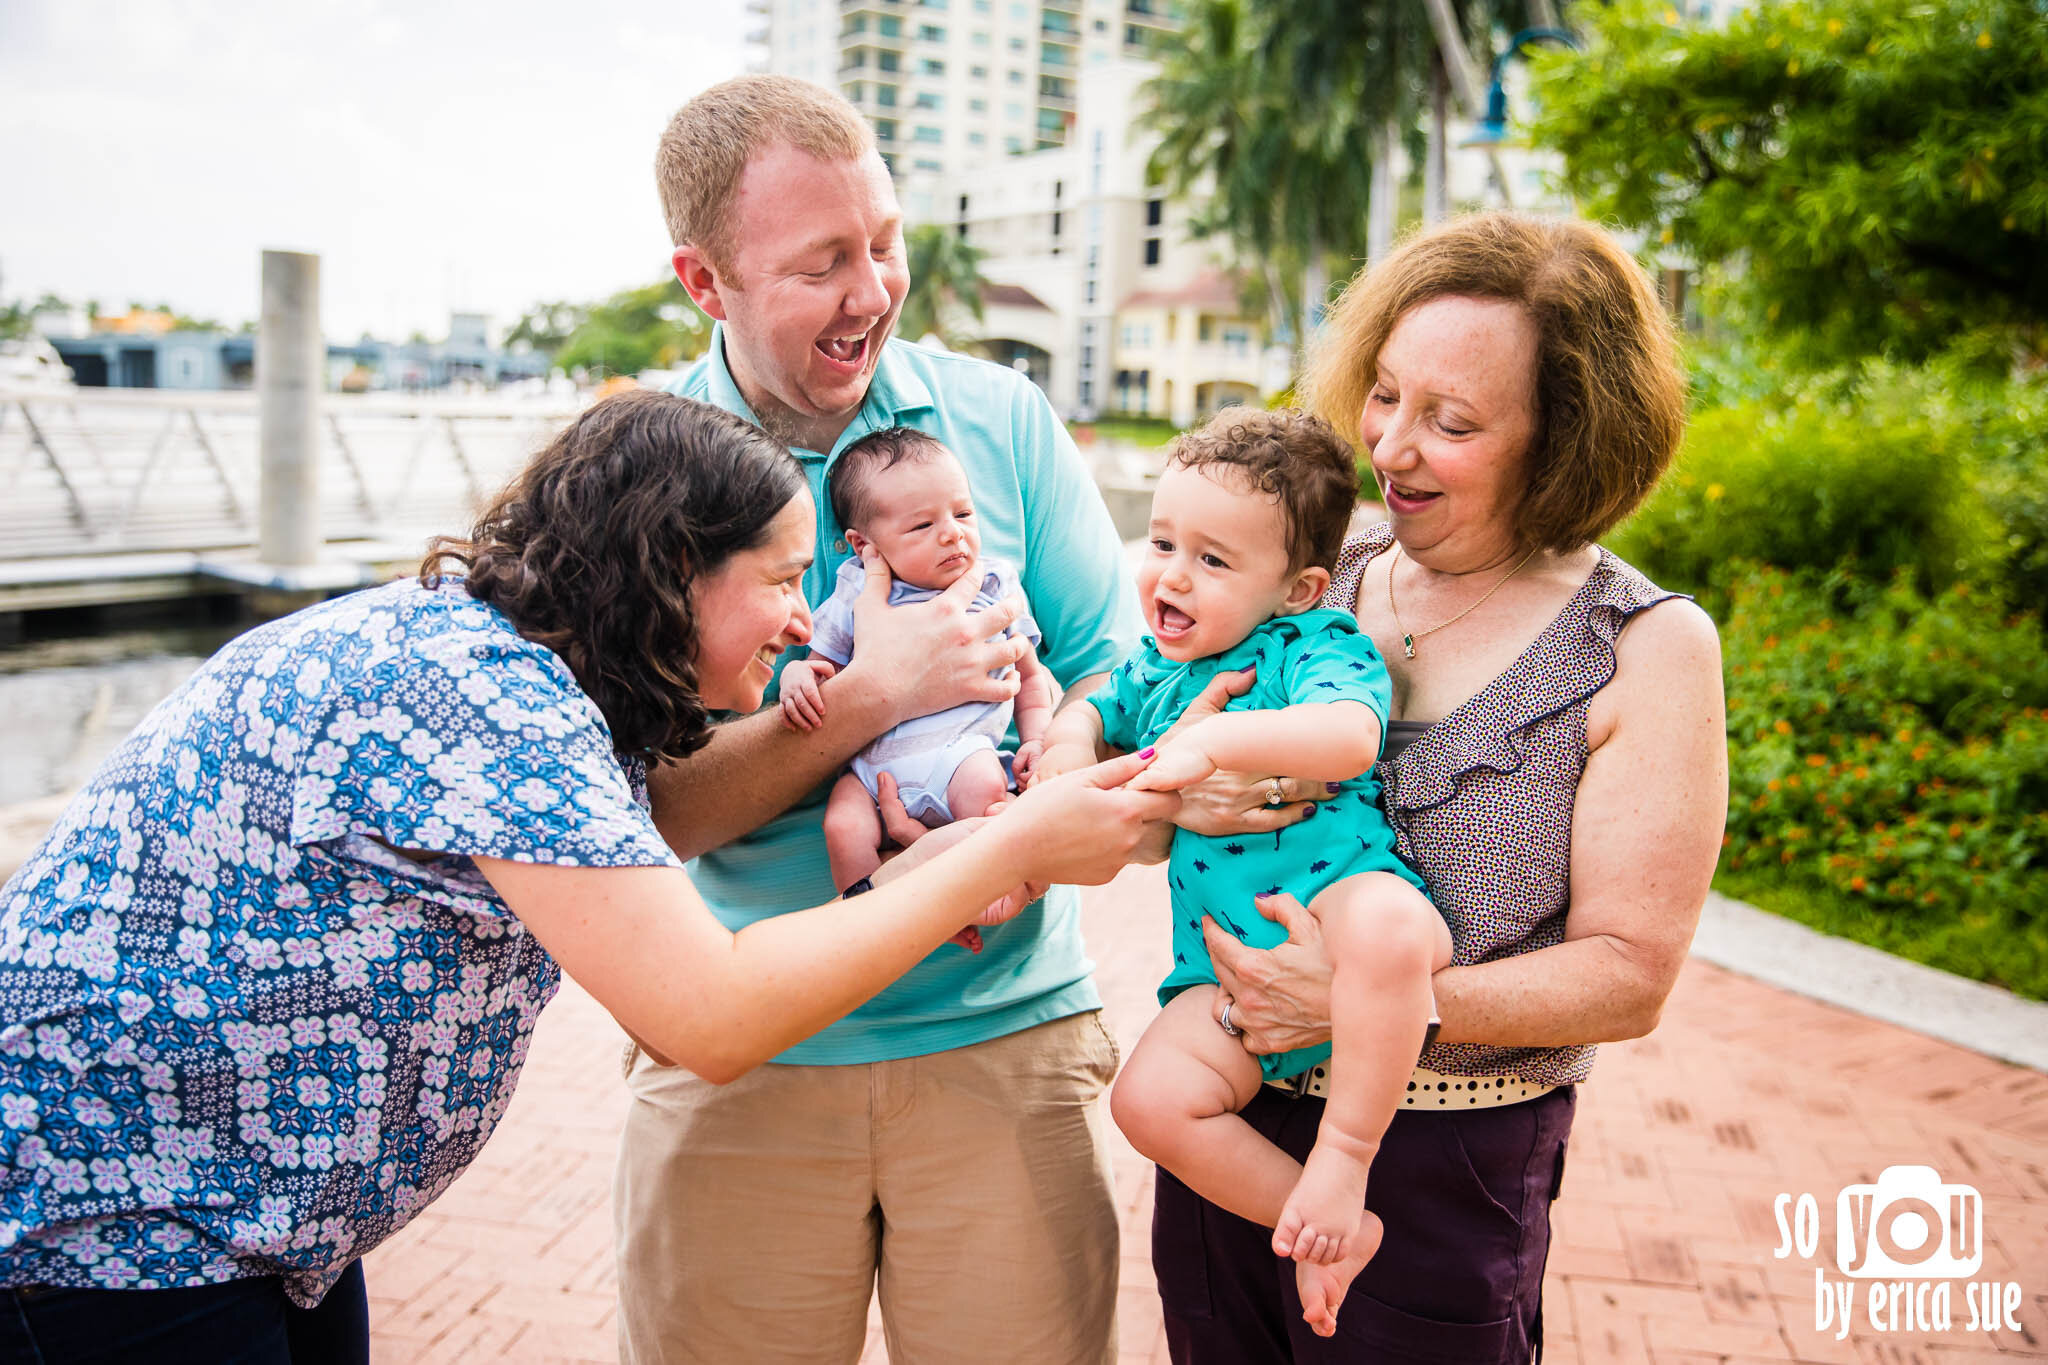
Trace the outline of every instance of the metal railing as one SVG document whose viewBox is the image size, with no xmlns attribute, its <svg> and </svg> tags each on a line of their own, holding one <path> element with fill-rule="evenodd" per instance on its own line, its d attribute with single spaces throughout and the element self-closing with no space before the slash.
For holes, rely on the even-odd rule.
<svg viewBox="0 0 2048 1365">
<path fill-rule="evenodd" d="M 256 393 L 92 390 L 0 391 L 0 561 L 163 551 L 208 551 L 257 544 L 258 423 Z M 474 400 L 325 395 L 320 410 L 321 529 L 324 539 L 416 542 L 428 535 L 464 529 L 481 501 L 503 483 L 576 409 L 557 400 Z"/>
</svg>

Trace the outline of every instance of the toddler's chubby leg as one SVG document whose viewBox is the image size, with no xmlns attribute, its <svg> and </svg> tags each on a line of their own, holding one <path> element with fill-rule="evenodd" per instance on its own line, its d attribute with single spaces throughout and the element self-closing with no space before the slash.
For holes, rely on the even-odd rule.
<svg viewBox="0 0 2048 1365">
<path fill-rule="evenodd" d="M 848 771 L 836 781 L 829 796 L 822 824 L 829 861 L 835 885 L 842 889 L 874 873 L 880 867 L 880 848 L 883 832 L 880 814 L 859 777 Z"/>
<path fill-rule="evenodd" d="M 984 815 L 990 806 L 1009 796 L 1008 780 L 998 753 L 993 748 L 978 748 L 963 759 L 950 777 L 947 787 L 947 805 L 956 820 Z"/>
<path fill-rule="evenodd" d="M 1430 975 L 1449 961 L 1452 949 L 1448 930 L 1429 900 L 1402 878 L 1373 871 L 1347 878 L 1325 889 L 1309 906 L 1321 923 L 1332 962 L 1332 1091 L 1301 1178 L 1285 1201 L 1273 1241 L 1276 1254 L 1295 1258 L 1306 1318 L 1321 1335 L 1334 1330 L 1334 1303 L 1377 1246 L 1380 1229 L 1364 1208 L 1368 1172 L 1421 1047 L 1431 1009 Z"/>
<path fill-rule="evenodd" d="M 1243 1217 L 1266 1222 L 1297 1182 L 1302 1167 L 1237 1115 L 1256 1093 L 1262 1078 L 1257 1060 L 1220 1029 L 1213 1015 L 1214 987 L 1196 986 L 1172 998 L 1146 1031 L 1116 1080 L 1111 1093 L 1111 1114 L 1138 1152 L 1168 1169 L 1204 1198 Z"/>
</svg>

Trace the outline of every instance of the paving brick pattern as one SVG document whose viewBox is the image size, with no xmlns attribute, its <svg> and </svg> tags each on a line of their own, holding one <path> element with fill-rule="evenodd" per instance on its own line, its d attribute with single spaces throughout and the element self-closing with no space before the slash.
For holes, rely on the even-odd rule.
<svg viewBox="0 0 2048 1365">
<path fill-rule="evenodd" d="M 1592 1081 L 1583 1087 L 1546 1286 L 1547 1360 L 1563 1365 L 1810 1362 L 1814 1365 L 1984 1365 L 2048 1359 L 2048 1077 L 1770 988 L 1696 961 L 1689 964 L 1654 1035 L 1604 1049 Z M 571 984 L 545 1014 L 517 1097 L 499 1130 L 472 1170 L 366 1265 L 378 1365 L 465 1361 L 578 1362 L 616 1359 L 608 1184 L 626 1097 L 617 1066 L 622 1037 L 603 1011 Z M 1985 1243 L 1979 1280 L 2022 1284 L 2019 1330 L 1970 1331 L 1959 1282 L 1951 1331 L 1873 1330 L 1859 1289 L 1855 1325 L 1845 1340 L 1815 1328 L 1815 1266 L 1839 1282 L 1833 1259 L 1834 1192 L 1895 1164 L 1927 1165 L 1982 1192 Z M 1113 1029 L 1128 1048 L 1149 1018 L 1169 921 L 1160 871 L 1134 869 L 1084 898 L 1086 927 Z M 1125 1362 L 1166 1360 L 1148 1256 L 1151 1170 L 1120 1143 L 1114 1158 L 1124 1229 L 1118 1332 Z M 1776 1258 L 1778 1194 L 1813 1194 L 1822 1214 L 1818 1256 Z M 887 1361 L 877 1319 L 863 1362 Z"/>
</svg>

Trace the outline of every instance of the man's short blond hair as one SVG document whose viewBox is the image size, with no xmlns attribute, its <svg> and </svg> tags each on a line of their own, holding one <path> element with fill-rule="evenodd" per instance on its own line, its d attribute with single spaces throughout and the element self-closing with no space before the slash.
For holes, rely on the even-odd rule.
<svg viewBox="0 0 2048 1365">
<path fill-rule="evenodd" d="M 733 245 L 729 229 L 732 204 L 748 161 L 764 147 L 781 143 L 824 159 L 862 158 L 876 149 L 872 130 L 855 108 L 839 94 L 811 82 L 781 75 L 753 74 L 730 79 L 703 91 L 676 112 L 661 137 L 655 164 L 658 190 L 673 245 L 696 245 L 719 269 L 729 265 Z"/>
</svg>

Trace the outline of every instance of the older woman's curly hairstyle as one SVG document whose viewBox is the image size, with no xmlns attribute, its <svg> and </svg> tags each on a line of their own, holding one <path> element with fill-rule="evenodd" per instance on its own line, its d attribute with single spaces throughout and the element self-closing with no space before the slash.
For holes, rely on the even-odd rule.
<svg viewBox="0 0 2048 1365">
<path fill-rule="evenodd" d="M 445 574 L 459 574 L 468 593 L 504 612 L 522 636 L 557 652 L 604 715 L 620 752 L 679 759 L 708 740 L 708 713 L 699 698 L 695 663 L 700 626 L 693 613 L 691 586 L 736 553 L 760 544 L 775 516 L 808 486 L 799 465 L 786 448 L 738 417 L 704 404 L 649 390 L 607 398 L 584 411 L 540 451 L 482 513 L 467 538 L 437 537 L 430 544 L 419 577 L 430 588 Z"/>
<path fill-rule="evenodd" d="M 1399 320 L 1416 306 L 1439 298 L 1465 297 L 1511 303 L 1523 309 L 1536 327 L 1535 429 L 1527 455 L 1527 480 L 1516 514 L 1516 536 L 1525 546 L 1566 553 L 1592 542 L 1628 515 L 1652 489 L 1676 452 L 1684 422 L 1685 382 L 1677 361 L 1672 328 L 1645 273 L 1609 234 L 1584 222 L 1494 211 L 1461 218 L 1413 237 L 1353 280 L 1334 309 L 1304 382 L 1313 408 L 1341 431 L 1357 433 L 1365 399 L 1376 382 L 1379 354 Z"/>
</svg>

